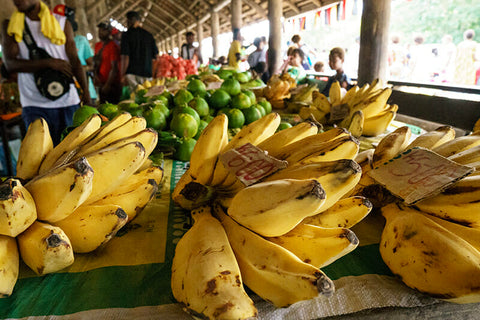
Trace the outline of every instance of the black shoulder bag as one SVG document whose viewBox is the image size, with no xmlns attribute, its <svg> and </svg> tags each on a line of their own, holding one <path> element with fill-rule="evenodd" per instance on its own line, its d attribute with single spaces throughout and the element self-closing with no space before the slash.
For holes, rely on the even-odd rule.
<svg viewBox="0 0 480 320">
<path fill-rule="evenodd" d="M 73 83 L 73 79 L 60 71 L 48 68 L 47 69 L 43 69 L 34 73 L 35 84 L 41 95 L 53 101 L 58 99 L 70 90 L 70 84 Z M 38 47 L 33 37 L 26 21 L 23 35 L 23 39 L 29 51 L 29 56 L 30 60 L 50 59 L 51 57 L 45 49 Z"/>
</svg>

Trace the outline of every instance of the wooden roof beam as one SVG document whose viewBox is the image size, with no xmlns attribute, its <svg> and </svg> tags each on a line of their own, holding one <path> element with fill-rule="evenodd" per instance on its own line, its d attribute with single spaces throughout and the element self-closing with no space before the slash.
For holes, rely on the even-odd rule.
<svg viewBox="0 0 480 320">
<path fill-rule="evenodd" d="M 184 23 L 178 19 L 159 5 L 153 1 L 151 0 L 147 0 L 148 2 L 154 4 L 152 5 L 167 16 L 169 17 L 178 24 L 184 27 L 186 27 L 185 23 Z"/>
<path fill-rule="evenodd" d="M 267 11 L 264 9 L 258 4 L 253 0 L 241 0 L 245 3 L 252 8 L 263 18 L 269 19 L 268 18 Z"/>
<path fill-rule="evenodd" d="M 108 12 L 102 16 L 98 19 L 96 20 L 101 21 L 102 21 L 109 16 L 112 16 L 113 14 L 114 13 L 124 5 L 128 0 L 121 0 L 117 5 L 110 10 L 110 12 Z"/>
<path fill-rule="evenodd" d="M 299 8 L 290 0 L 284 0 L 284 3 L 288 5 L 288 7 L 290 7 L 296 14 L 300 14 L 301 12 Z"/>
</svg>

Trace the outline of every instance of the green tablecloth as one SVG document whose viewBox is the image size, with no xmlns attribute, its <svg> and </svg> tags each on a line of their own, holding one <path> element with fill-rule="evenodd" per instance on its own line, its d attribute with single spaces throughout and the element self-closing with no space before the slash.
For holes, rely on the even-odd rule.
<svg viewBox="0 0 480 320">
<path fill-rule="evenodd" d="M 184 212 L 170 201 L 170 192 L 185 170 L 185 163 L 166 160 L 164 183 L 155 200 L 151 202 L 139 216 L 117 234 L 103 249 L 93 253 L 77 255 L 73 265 L 62 272 L 38 277 L 22 263 L 20 277 L 11 297 L 0 300 L 0 318 L 17 319 L 21 318 L 40 319 L 191 319 L 173 299 L 170 287 L 170 271 L 175 245 L 188 228 L 190 222 Z M 325 268 L 325 273 L 335 281 L 336 294 L 329 298 L 322 297 L 297 303 L 288 308 L 278 309 L 253 294 L 261 319 L 309 319 L 353 313 L 362 310 L 389 307 L 413 307 L 436 304 L 440 301 L 425 296 L 410 289 L 393 277 L 381 258 L 378 249 L 378 243 L 383 224 L 383 217 L 373 213 L 353 229 L 360 240 L 360 245 L 356 250 Z"/>
</svg>

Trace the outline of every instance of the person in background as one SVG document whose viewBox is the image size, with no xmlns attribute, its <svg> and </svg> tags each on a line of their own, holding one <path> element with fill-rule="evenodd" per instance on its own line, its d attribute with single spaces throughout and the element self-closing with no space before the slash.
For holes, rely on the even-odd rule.
<svg viewBox="0 0 480 320">
<path fill-rule="evenodd" d="M 303 80 L 306 76 L 306 72 L 302 65 L 302 62 L 304 58 L 304 54 L 302 50 L 297 48 L 296 48 L 291 51 L 291 55 L 287 58 L 286 63 L 284 63 L 284 67 L 283 68 L 282 73 L 285 72 L 289 73 L 292 77 L 292 78 L 296 80 L 297 83 Z"/>
<path fill-rule="evenodd" d="M 202 62 L 202 59 L 201 54 L 197 46 L 196 48 L 193 44 L 194 40 L 194 36 L 193 32 L 187 32 L 186 35 L 186 43 L 185 43 L 181 46 L 180 55 L 183 59 L 188 60 L 195 60 L 198 68 Z"/>
<path fill-rule="evenodd" d="M 236 28 L 233 31 L 233 40 L 230 47 L 228 55 L 228 65 L 234 68 L 235 69 L 239 69 L 239 61 L 240 63 L 242 57 L 241 56 L 242 44 L 241 46 L 242 37 L 240 33 L 240 29 Z"/>
<path fill-rule="evenodd" d="M 314 68 L 315 72 L 322 73 L 325 71 L 324 64 L 322 61 L 318 61 L 314 64 Z"/>
<path fill-rule="evenodd" d="M 131 92 L 134 92 L 136 86 L 147 80 L 151 80 L 152 74 L 156 74 L 155 70 L 153 70 L 153 64 L 157 57 L 158 51 L 153 35 L 140 26 L 140 16 L 138 12 L 134 11 L 130 11 L 126 14 L 127 20 L 127 24 L 128 30 L 122 35 L 121 48 L 121 76 L 122 82 L 129 86 Z"/>
<path fill-rule="evenodd" d="M 113 27 L 112 30 L 111 34 L 112 36 L 112 40 L 120 47 L 121 44 L 122 32 L 120 32 L 117 28 Z"/>
<path fill-rule="evenodd" d="M 100 97 L 100 103 L 118 103 L 120 98 L 122 87 L 121 85 L 119 68 L 120 62 L 120 48 L 112 39 L 111 33 L 112 27 L 108 22 L 102 22 L 97 25 L 98 29 L 98 34 L 100 41 L 95 44 L 95 85 L 98 89 Z"/>
<path fill-rule="evenodd" d="M 336 47 L 330 50 L 329 57 L 329 64 L 330 68 L 336 72 L 335 74 L 329 77 L 326 85 L 322 92 L 328 98 L 331 85 L 337 80 L 340 84 L 341 88 L 348 90 L 351 85 L 351 81 L 349 77 L 345 73 L 343 69 L 343 65 L 345 56 L 345 50 L 339 47 Z"/>
<path fill-rule="evenodd" d="M 304 44 L 301 43 L 301 39 L 300 35 L 296 34 L 291 39 L 292 44 L 291 47 L 292 49 L 289 48 L 290 54 L 287 50 L 287 56 L 290 56 L 292 52 L 295 48 L 302 50 L 303 54 L 304 59 L 303 57 L 302 65 L 305 70 L 310 70 L 312 65 L 309 56 L 314 54 L 314 52 Z"/>
<path fill-rule="evenodd" d="M 404 79 L 406 71 L 407 63 L 407 53 L 405 47 L 401 43 L 401 38 L 399 34 L 394 34 L 391 38 L 391 42 L 389 47 L 388 58 L 388 64 L 390 76 L 393 79 Z"/>
<path fill-rule="evenodd" d="M 475 67 L 475 62 L 480 54 L 477 48 L 477 43 L 474 39 L 475 35 L 475 30 L 469 29 L 464 32 L 464 40 L 458 44 L 457 49 L 455 60 L 454 84 L 474 85 L 475 83 L 476 72 Z"/>
<path fill-rule="evenodd" d="M 89 74 L 93 75 L 93 52 L 88 41 L 86 37 L 77 33 L 78 31 L 78 25 L 75 19 L 75 9 L 66 6 L 62 4 L 55 6 L 53 11 L 54 13 L 65 16 L 72 26 L 74 33 L 74 39 L 77 50 L 78 57 L 86 75 L 89 87 L 90 96 L 93 104 L 97 98 L 97 94 L 94 86 L 92 78 Z"/>
<path fill-rule="evenodd" d="M 258 38 L 255 38 L 253 43 L 256 48 L 256 50 L 249 55 L 247 59 L 247 63 L 248 62 L 251 69 L 255 69 L 256 65 L 260 62 L 266 62 L 266 57 L 264 53 L 264 46 L 265 44 L 260 37 L 256 37 Z"/>
<path fill-rule="evenodd" d="M 15 0 L 14 4 L 17 9 L 8 20 L 3 22 L 3 30 L 2 45 L 4 52 L 4 61 L 8 72 L 13 73 L 18 72 L 18 80 L 22 110 L 22 115 L 26 128 L 36 119 L 43 117 L 48 124 L 54 145 L 57 145 L 60 141 L 62 131 L 67 127 L 72 125 L 74 112 L 80 107 L 80 99 L 74 84 L 71 83 L 67 92 L 56 100 L 51 100 L 41 94 L 36 85 L 33 74 L 38 71 L 49 69 L 60 71 L 68 76 L 76 78 L 84 94 L 82 98 L 84 104 L 91 105 L 92 103 L 85 74 L 77 54 L 72 27 L 65 17 L 57 14 L 52 14 L 46 4 L 38 0 Z M 45 50 L 50 54 L 51 58 L 36 60 L 30 60 L 29 51 L 23 40 L 23 31 L 27 24 L 37 45 Z"/>
</svg>

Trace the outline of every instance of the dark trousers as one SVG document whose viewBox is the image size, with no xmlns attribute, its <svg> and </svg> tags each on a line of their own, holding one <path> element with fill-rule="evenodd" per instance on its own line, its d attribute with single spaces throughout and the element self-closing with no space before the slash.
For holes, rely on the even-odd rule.
<svg viewBox="0 0 480 320">
<path fill-rule="evenodd" d="M 51 108 L 29 107 L 22 107 L 22 116 L 26 129 L 32 122 L 41 117 L 45 119 L 48 125 L 50 133 L 54 146 L 60 142 L 61 134 L 65 128 L 72 125 L 73 116 L 74 112 L 81 106 L 79 104 L 60 108 Z"/>
</svg>

